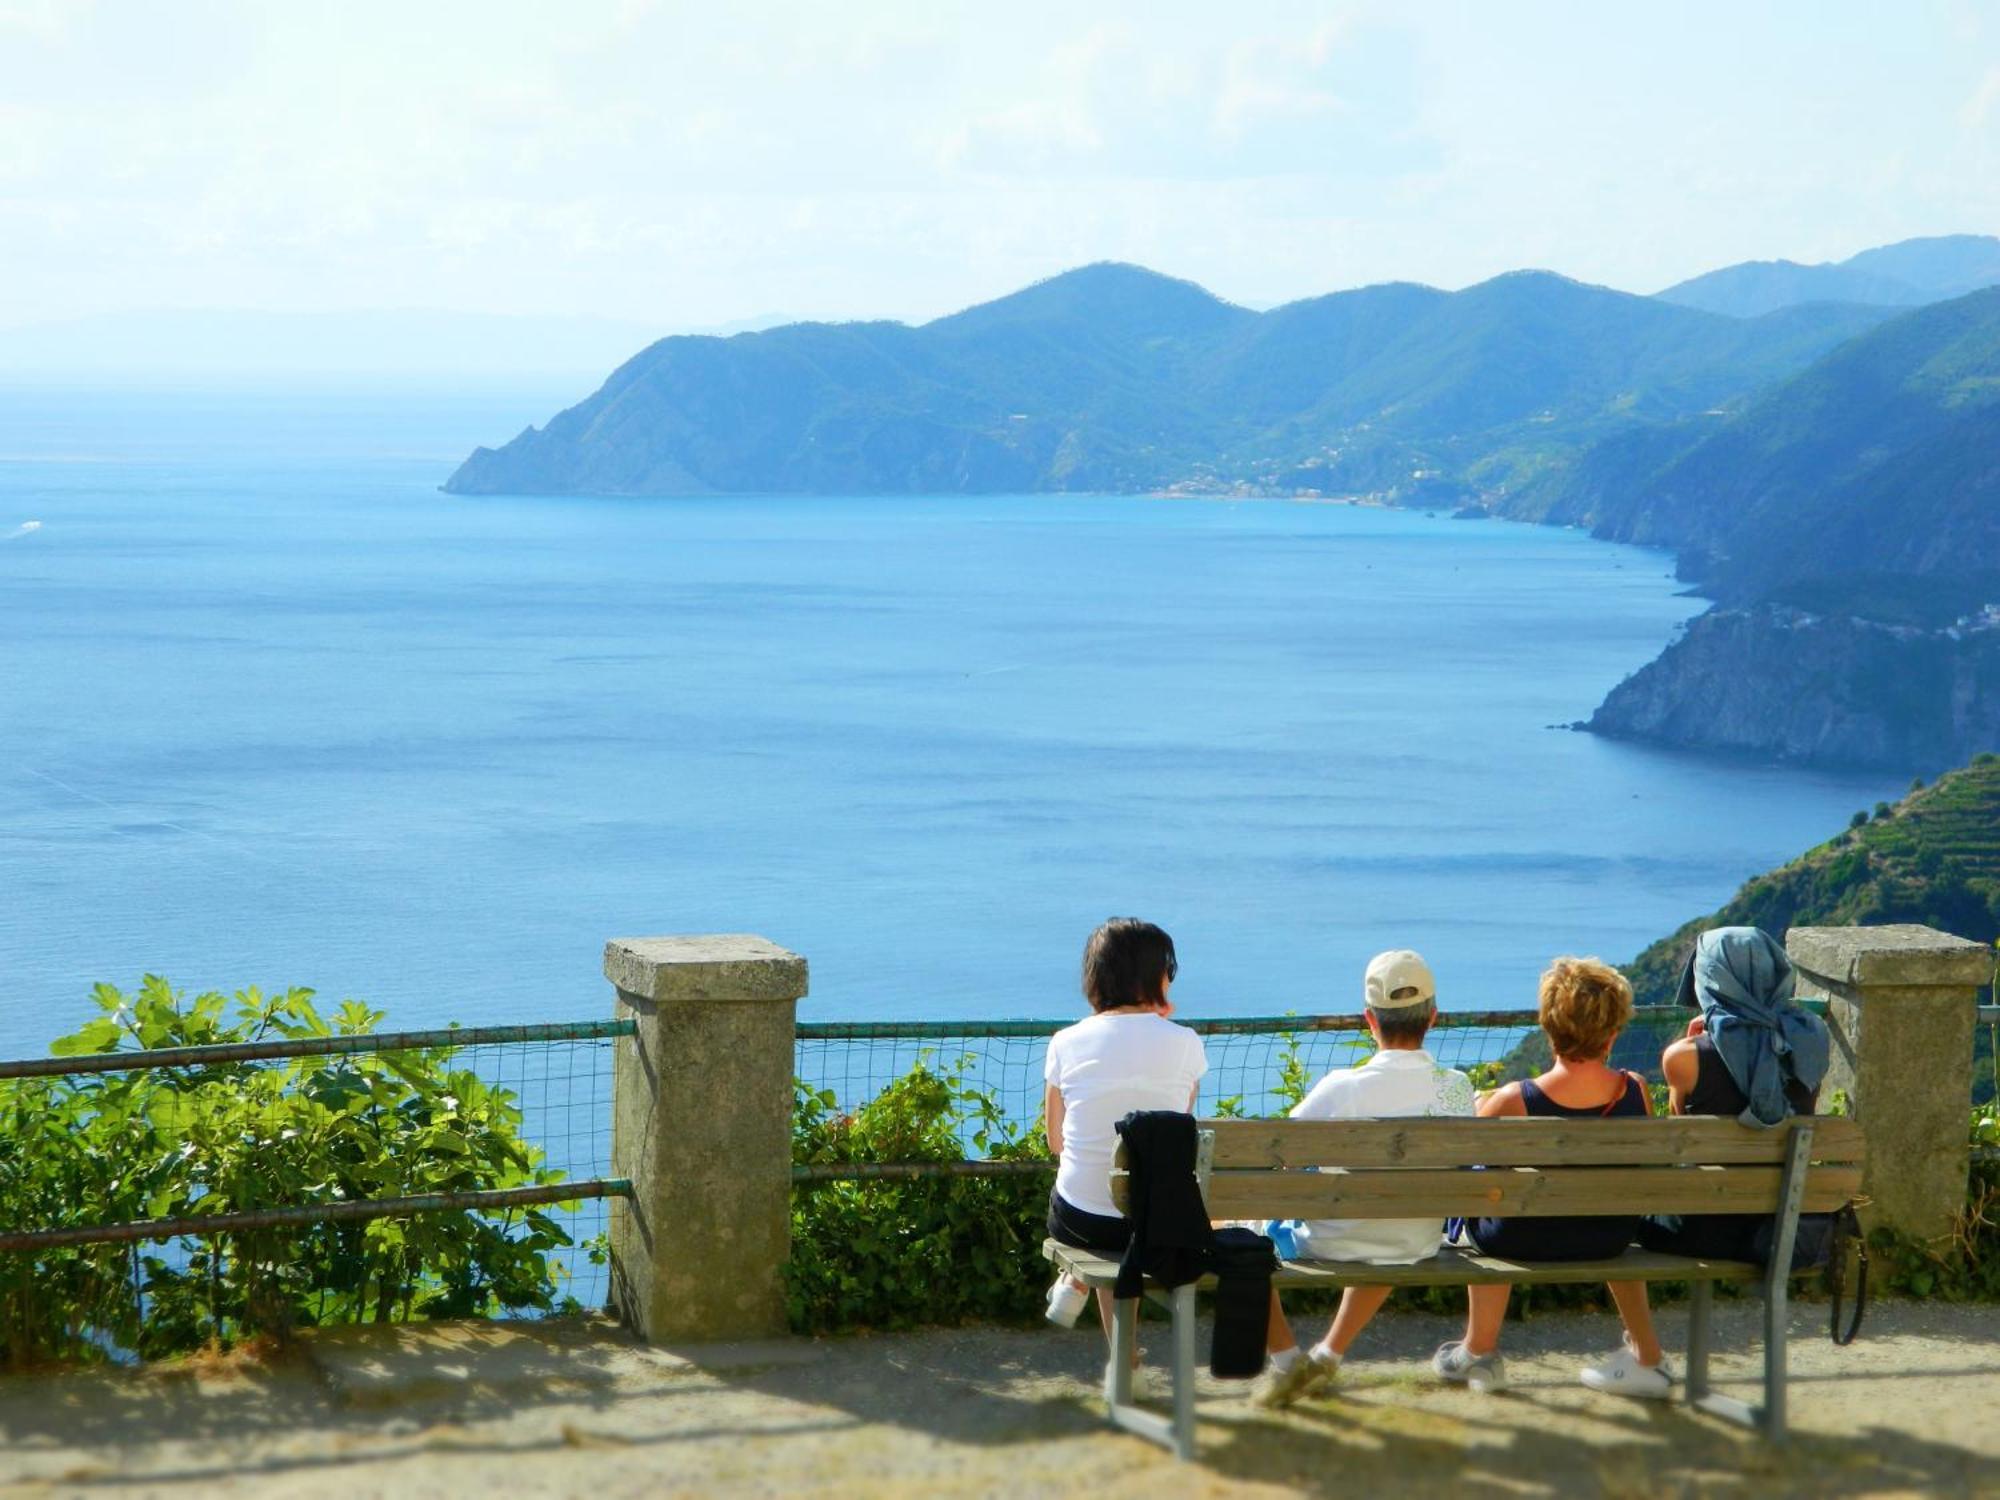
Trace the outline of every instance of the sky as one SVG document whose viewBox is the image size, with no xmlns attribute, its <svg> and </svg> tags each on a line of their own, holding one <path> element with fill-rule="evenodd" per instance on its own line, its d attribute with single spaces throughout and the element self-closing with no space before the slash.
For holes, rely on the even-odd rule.
<svg viewBox="0 0 2000 1500">
<path fill-rule="evenodd" d="M 0 326 L 216 307 L 326 316 L 372 308 L 591 320 L 665 331 L 780 317 L 927 319 L 1093 259 L 1133 260 L 1256 306 L 1392 278 L 1456 287 L 1528 265 L 1640 292 L 1743 258 L 1827 259 L 1917 234 L 2000 231 L 2000 3 L 1258 3 L 746 3 L 292 0 L 0 0 Z"/>
</svg>

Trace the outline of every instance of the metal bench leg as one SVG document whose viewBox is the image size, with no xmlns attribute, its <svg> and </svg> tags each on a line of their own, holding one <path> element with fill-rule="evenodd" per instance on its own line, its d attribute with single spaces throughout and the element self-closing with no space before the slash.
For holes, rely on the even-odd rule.
<svg viewBox="0 0 2000 1500">
<path fill-rule="evenodd" d="M 1174 1290 L 1172 1313 L 1173 1355 L 1173 1447 L 1177 1458 L 1187 1462 L 1195 1456 L 1195 1366 L 1196 1320 L 1195 1287 L 1189 1284 Z"/>
<path fill-rule="evenodd" d="M 1781 1186 L 1779 1208 L 1765 1290 L 1764 1321 L 1765 1399 L 1760 1421 L 1767 1439 L 1775 1443 L 1785 1440 L 1787 1417 L 1787 1353 L 1788 1287 L 1799 1216 L 1811 1160 L 1812 1126 L 1810 1119 L 1793 1120 Z"/>
<path fill-rule="evenodd" d="M 1129 1407 L 1133 1401 L 1133 1357 L 1140 1304 L 1137 1299 L 1115 1299 L 1112 1303 L 1113 1313 L 1111 1347 L 1106 1385 L 1107 1402 L 1114 1408 Z"/>
<path fill-rule="evenodd" d="M 1107 1413 L 1112 1425 L 1165 1447 L 1184 1459 L 1192 1454 L 1192 1369 L 1183 1378 L 1178 1368 L 1180 1351 L 1184 1342 L 1192 1363 L 1193 1288 L 1187 1288 L 1184 1315 L 1179 1292 L 1173 1298 L 1176 1358 L 1175 1385 L 1175 1413 L 1173 1418 L 1133 1405 L 1132 1354 L 1135 1348 L 1140 1305 L 1138 1299 L 1116 1300 L 1113 1305 L 1113 1349 L 1106 1379 Z M 1183 1401 L 1186 1406 L 1185 1420 L 1182 1415 Z"/>
<path fill-rule="evenodd" d="M 1692 1405 L 1709 1393 L 1709 1359 L 1712 1337 L 1713 1286 L 1708 1280 L 1696 1280 L 1692 1286 L 1686 1359 L 1685 1398 Z"/>
<path fill-rule="evenodd" d="M 1765 1396 L 1761 1422 L 1766 1438 L 1774 1443 L 1783 1441 L 1786 1435 L 1787 1375 L 1788 1265 L 1774 1266 L 1766 1293 L 1764 1311 Z"/>
<path fill-rule="evenodd" d="M 1811 1158 L 1811 1123 L 1807 1119 L 1792 1120 L 1771 1257 L 1764 1287 L 1764 1400 L 1760 1408 L 1708 1390 L 1697 1391 L 1697 1378 L 1706 1387 L 1707 1340 L 1693 1329 L 1706 1329 L 1708 1309 L 1707 1286 L 1698 1283 L 1690 1338 L 1688 1400 L 1702 1410 L 1759 1429 L 1773 1444 L 1785 1440 L 1787 1425 L 1787 1334 L 1789 1273 L 1799 1214 Z"/>
</svg>

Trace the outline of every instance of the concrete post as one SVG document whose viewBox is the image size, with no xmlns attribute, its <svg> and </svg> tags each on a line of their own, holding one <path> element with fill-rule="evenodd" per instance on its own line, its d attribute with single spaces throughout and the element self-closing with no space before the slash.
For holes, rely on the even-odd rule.
<svg viewBox="0 0 2000 1500">
<path fill-rule="evenodd" d="M 1791 929 L 1786 946 L 1798 972 L 1799 993 L 1826 997 L 1834 1057 L 1822 1094 L 1822 1108 L 1836 1089 L 1848 1095 L 1850 1113 L 1866 1127 L 1869 1148 L 1863 1189 L 1874 1202 L 1864 1219 L 1925 1240 L 1945 1234 L 1966 1203 L 1973 1035 L 1977 989 L 1993 980 L 1994 950 L 1919 924 Z"/>
<path fill-rule="evenodd" d="M 610 1220 L 611 1304 L 626 1324 L 647 1341 L 697 1341 L 768 1336 L 786 1329 L 781 1270 L 789 1251 L 790 1127 L 793 1099 L 795 1002 L 807 992 L 806 960 L 753 935 L 715 935 L 612 940 L 606 947 L 603 970 L 616 989 L 617 1015 L 638 1021 L 637 1035 L 615 1044 L 612 1171 L 633 1181 L 632 1200 L 612 1200 Z"/>
</svg>

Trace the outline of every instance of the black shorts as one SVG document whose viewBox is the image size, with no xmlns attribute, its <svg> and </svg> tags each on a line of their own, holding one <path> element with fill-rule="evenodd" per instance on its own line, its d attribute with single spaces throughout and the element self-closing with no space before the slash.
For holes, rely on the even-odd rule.
<svg viewBox="0 0 2000 1500">
<path fill-rule="evenodd" d="M 1483 1255 L 1516 1260 L 1554 1262 L 1612 1259 L 1633 1242 L 1639 1226 L 1638 1217 L 1616 1216 L 1514 1218 L 1510 1219 L 1482 1218 L 1466 1221 L 1466 1234 Z"/>
<path fill-rule="evenodd" d="M 1124 1216 L 1105 1216 L 1078 1209 L 1052 1190 L 1047 1217 L 1047 1231 L 1052 1238 L 1067 1246 L 1107 1254 L 1123 1253 L 1130 1240 L 1132 1227 Z"/>
</svg>

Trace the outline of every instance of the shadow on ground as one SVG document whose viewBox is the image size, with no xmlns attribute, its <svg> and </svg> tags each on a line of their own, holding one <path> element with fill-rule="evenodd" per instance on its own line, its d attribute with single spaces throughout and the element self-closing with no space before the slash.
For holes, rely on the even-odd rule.
<svg viewBox="0 0 2000 1500">
<path fill-rule="evenodd" d="M 521 1494 L 727 1493 L 765 1487 L 796 1493 L 1264 1493 L 1484 1497 L 1590 1494 L 1666 1497 L 1882 1494 L 2000 1495 L 2000 1399 L 2000 1357 L 1988 1308 L 1964 1318 L 1912 1306 L 1879 1314 L 1876 1338 L 1845 1352 L 1802 1338 L 1795 1366 L 1796 1438 L 1781 1448 L 1675 1406 L 1620 1402 L 1576 1387 L 1573 1366 L 1605 1340 L 1606 1320 L 1565 1314 L 1508 1330 L 1517 1386 L 1496 1398 L 1439 1389 L 1417 1372 L 1447 1320 L 1403 1314 L 1382 1320 L 1340 1394 L 1275 1417 L 1250 1408 L 1243 1386 L 1203 1380 L 1200 1461 L 1185 1469 L 1156 1447 L 1106 1429 L 1094 1394 L 1100 1346 L 1092 1335 L 991 1329 L 671 1350 L 645 1349 L 603 1323 L 448 1326 L 319 1334 L 287 1358 L 0 1380 L 0 1483 L 85 1492 L 128 1488 L 209 1490 L 226 1478 L 242 1493 L 345 1494 L 411 1490 Z M 1752 1395 L 1754 1307 L 1722 1322 L 1724 1388 Z"/>
</svg>

